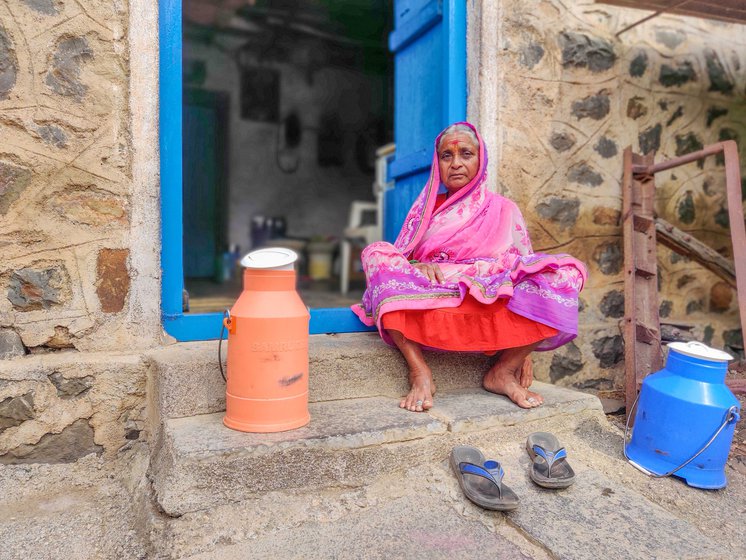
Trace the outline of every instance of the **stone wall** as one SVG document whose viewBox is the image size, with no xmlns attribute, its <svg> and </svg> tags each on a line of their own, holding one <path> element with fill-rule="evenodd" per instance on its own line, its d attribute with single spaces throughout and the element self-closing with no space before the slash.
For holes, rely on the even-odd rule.
<svg viewBox="0 0 746 560">
<path fill-rule="evenodd" d="M 136 150 L 130 128 L 127 30 L 129 13 L 125 2 L 34 0 L 18 0 L 12 9 L 0 7 L 0 156 L 0 292 L 0 351 L 4 355 L 64 349 L 93 350 L 121 348 L 134 340 L 143 345 L 155 336 L 158 317 L 147 302 L 148 314 L 143 316 L 140 286 L 149 282 L 148 298 L 158 297 L 156 258 L 144 267 L 133 264 L 133 252 L 144 249 L 133 246 L 132 229 L 140 235 L 150 229 L 157 236 L 158 222 L 136 223 L 143 201 L 133 200 L 133 154 Z"/>
<path fill-rule="evenodd" d="M 516 200 L 526 216 L 536 250 L 571 253 L 587 263 L 590 277 L 582 294 L 580 335 L 573 344 L 537 359 L 539 378 L 582 388 L 607 389 L 623 385 L 623 347 L 620 322 L 624 310 L 621 211 L 622 150 L 629 145 L 637 152 L 656 150 L 658 159 L 681 155 L 723 139 L 742 139 L 741 160 L 746 161 L 746 27 L 692 18 L 662 16 L 616 37 L 615 33 L 648 13 L 612 7 L 586 0 L 565 2 L 553 0 L 501 0 L 470 3 L 470 56 L 481 61 L 470 67 L 469 117 L 480 123 L 493 156 L 491 172 L 496 188 Z M 742 346 L 735 293 L 720 280 L 696 264 L 659 247 L 660 315 L 668 321 L 693 325 L 696 337 L 717 347 L 735 350 Z M 657 177 L 657 214 L 731 257 L 722 161 L 712 157 L 702 164 L 692 164 Z"/>
<path fill-rule="evenodd" d="M 91 0 L 18 0 L 0 4 L 0 271 L 0 462 L 68 461 L 90 452 L 114 452 L 140 436 L 143 426 L 145 368 L 138 352 L 162 342 L 160 323 L 159 253 L 157 125 L 157 3 Z M 134 352 L 128 357 L 107 352 Z"/>
</svg>

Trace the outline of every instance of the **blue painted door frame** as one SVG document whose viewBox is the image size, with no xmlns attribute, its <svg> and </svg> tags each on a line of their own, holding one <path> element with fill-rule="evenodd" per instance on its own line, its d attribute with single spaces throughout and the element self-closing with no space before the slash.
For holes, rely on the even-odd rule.
<svg viewBox="0 0 746 560">
<path fill-rule="evenodd" d="M 446 123 L 466 118 L 466 15 L 465 0 L 395 0 L 395 28 L 389 39 L 390 48 L 395 54 L 395 138 L 397 154 L 388 171 L 397 183 L 385 196 L 384 229 L 387 240 L 395 237 L 409 206 L 427 178 L 433 139 Z M 159 92 L 161 195 L 161 253 L 162 319 L 165 330 L 179 341 L 216 339 L 220 336 L 222 317 L 220 313 L 184 314 L 182 310 L 183 269 L 182 146 L 182 23 L 181 0 L 159 0 Z M 355 332 L 367 330 L 348 308 L 311 309 L 310 333 L 315 334 L 330 332 Z"/>
<path fill-rule="evenodd" d="M 396 148 L 395 158 L 389 165 L 389 177 L 394 180 L 394 188 L 386 191 L 384 201 L 384 239 L 394 241 L 412 203 L 427 181 L 433 154 L 433 142 L 438 133 L 449 124 L 466 119 L 466 11 L 465 0 L 394 0 L 394 31 L 389 38 L 389 47 L 395 57 L 394 127 Z"/>
</svg>

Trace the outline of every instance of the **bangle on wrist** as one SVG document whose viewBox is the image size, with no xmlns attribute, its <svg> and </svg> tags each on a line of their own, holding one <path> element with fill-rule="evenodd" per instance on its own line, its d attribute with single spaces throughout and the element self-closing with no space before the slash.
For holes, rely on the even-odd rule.
<svg viewBox="0 0 746 560">
<path fill-rule="evenodd" d="M 419 264 L 419 261 L 417 260 L 409 260 L 409 264 Z"/>
</svg>

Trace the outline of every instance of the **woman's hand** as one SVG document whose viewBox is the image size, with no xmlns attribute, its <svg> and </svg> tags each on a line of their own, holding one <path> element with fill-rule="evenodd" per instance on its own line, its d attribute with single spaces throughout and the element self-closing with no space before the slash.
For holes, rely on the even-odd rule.
<svg viewBox="0 0 746 560">
<path fill-rule="evenodd" d="M 427 276 L 431 283 L 443 283 L 445 280 L 441 270 L 437 264 L 431 263 L 414 263 L 412 266 L 426 276 Z"/>
</svg>

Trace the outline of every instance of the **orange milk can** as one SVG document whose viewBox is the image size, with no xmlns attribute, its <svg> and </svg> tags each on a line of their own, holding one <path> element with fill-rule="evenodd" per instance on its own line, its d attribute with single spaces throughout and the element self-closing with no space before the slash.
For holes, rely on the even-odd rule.
<svg viewBox="0 0 746 560">
<path fill-rule="evenodd" d="M 293 264 L 298 257 L 294 252 L 283 248 L 269 248 L 254 251 L 243 258 L 243 291 L 223 323 L 228 331 L 226 412 L 223 422 L 226 427 L 245 432 L 278 432 L 300 427 L 311 421 L 308 409 L 308 350 L 310 314 L 296 290 L 296 275 Z"/>
</svg>

